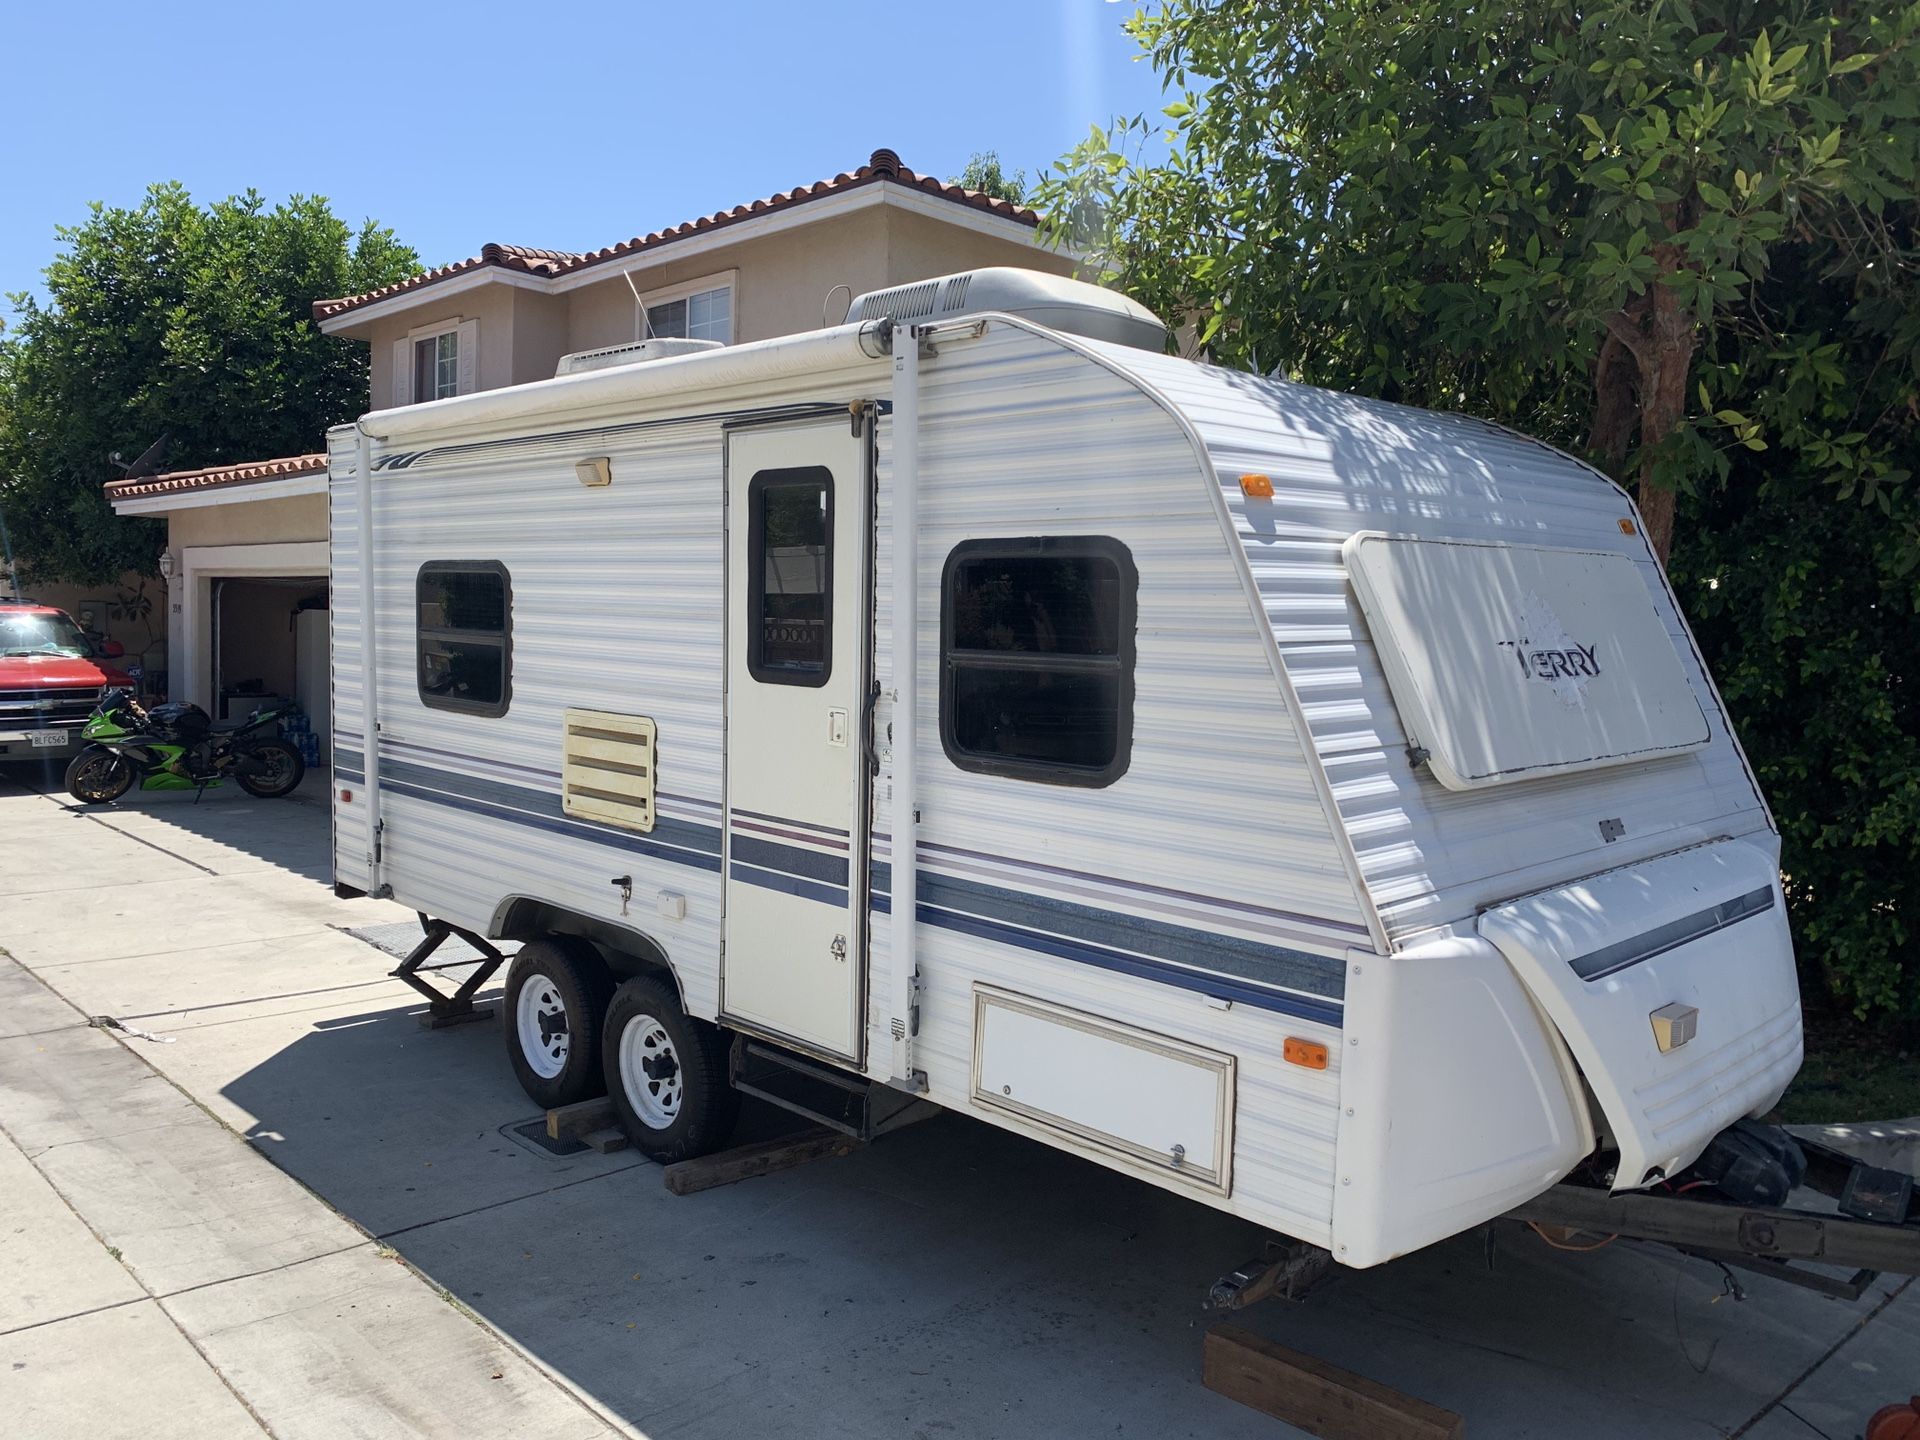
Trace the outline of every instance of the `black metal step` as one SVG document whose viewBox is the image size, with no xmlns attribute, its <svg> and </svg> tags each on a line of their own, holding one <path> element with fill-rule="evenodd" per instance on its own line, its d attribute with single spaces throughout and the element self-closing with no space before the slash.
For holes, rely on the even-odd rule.
<svg viewBox="0 0 1920 1440">
<path fill-rule="evenodd" d="M 795 1052 L 737 1033 L 730 1054 L 730 1078 L 735 1089 L 864 1142 L 874 1137 L 873 1082 Z"/>
</svg>

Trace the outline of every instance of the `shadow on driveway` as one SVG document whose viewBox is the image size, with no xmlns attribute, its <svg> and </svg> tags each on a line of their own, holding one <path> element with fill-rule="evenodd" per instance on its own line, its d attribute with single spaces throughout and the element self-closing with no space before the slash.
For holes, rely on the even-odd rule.
<svg viewBox="0 0 1920 1440">
<path fill-rule="evenodd" d="M 222 1096 L 260 1119 L 249 1135 L 259 1147 L 554 1374 L 647 1436 L 1273 1436 L 1274 1423 L 1206 1391 L 1199 1382 L 1206 1287 L 1261 1246 L 1255 1227 L 1145 1184 L 959 1115 L 943 1115 L 843 1158 L 685 1198 L 667 1193 L 656 1166 L 632 1153 L 547 1157 L 506 1133 L 532 1111 L 507 1072 L 498 1021 L 427 1033 L 399 1008 L 328 1019 L 222 1086 Z M 1541 1415 L 1563 1436 L 1703 1437 L 1735 1429 L 1850 1330 L 1881 1296 L 1845 1306 L 1752 1280 L 1749 1304 L 1732 1303 L 1715 1266 L 1624 1243 L 1590 1255 L 1559 1254 L 1516 1229 L 1473 1233 L 1372 1271 L 1349 1273 L 1302 1304 L 1270 1303 L 1243 1318 L 1274 1339 L 1465 1414 L 1480 1437 L 1534 1434 Z"/>
<path fill-rule="evenodd" d="M 66 794 L 62 765 L 32 761 L 0 765 L 0 792 L 11 787 L 47 796 L 67 808 L 75 823 L 99 823 L 213 873 L 230 873 L 242 869 L 280 869 L 323 884 L 332 884 L 331 829 L 327 771 L 311 769 L 292 796 L 266 801 L 248 795 L 233 783 L 203 791 L 133 791 L 121 800 L 104 806 L 84 806 Z"/>
</svg>

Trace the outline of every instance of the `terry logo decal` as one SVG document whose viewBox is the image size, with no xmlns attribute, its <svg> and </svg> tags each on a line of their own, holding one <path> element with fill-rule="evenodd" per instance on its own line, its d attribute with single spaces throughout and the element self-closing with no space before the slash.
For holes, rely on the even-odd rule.
<svg viewBox="0 0 1920 1440">
<path fill-rule="evenodd" d="M 1540 680 L 1573 679 L 1598 676 L 1601 672 L 1593 647 L 1574 644 L 1568 648 L 1532 648 L 1532 642 L 1523 637 L 1520 641 L 1500 641 L 1502 647 L 1512 647 L 1524 678 Z"/>
<path fill-rule="evenodd" d="M 1548 605 L 1536 593 L 1526 593 L 1516 627 L 1519 637 L 1496 642 L 1510 651 L 1524 681 L 1547 685 L 1562 703 L 1572 706 L 1584 706 L 1587 683 L 1603 674 L 1596 644 L 1582 644 L 1571 636 Z"/>
</svg>

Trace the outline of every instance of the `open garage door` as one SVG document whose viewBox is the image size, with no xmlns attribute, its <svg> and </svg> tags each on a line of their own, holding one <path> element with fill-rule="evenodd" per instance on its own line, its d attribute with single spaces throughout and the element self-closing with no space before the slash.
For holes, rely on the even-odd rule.
<svg viewBox="0 0 1920 1440">
<path fill-rule="evenodd" d="M 216 576 L 212 582 L 209 708 L 217 727 L 238 724 L 261 705 L 292 700 L 307 714 L 319 747 L 318 764 L 329 760 L 330 710 L 328 654 L 328 582 L 325 576 L 243 576 Z"/>
</svg>

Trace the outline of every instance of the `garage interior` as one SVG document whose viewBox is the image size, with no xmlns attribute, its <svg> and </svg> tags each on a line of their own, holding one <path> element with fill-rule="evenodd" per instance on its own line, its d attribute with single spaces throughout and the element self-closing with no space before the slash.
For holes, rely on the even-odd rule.
<svg viewBox="0 0 1920 1440">
<path fill-rule="evenodd" d="M 214 579 L 212 713 L 217 728 L 240 724 L 259 705 L 282 699 L 292 699 L 309 716 L 324 764 L 330 757 L 329 737 L 328 614 L 328 582 L 323 576 L 243 577 Z"/>
</svg>

